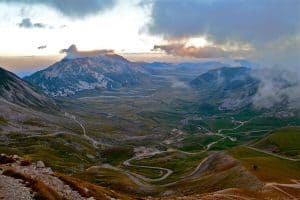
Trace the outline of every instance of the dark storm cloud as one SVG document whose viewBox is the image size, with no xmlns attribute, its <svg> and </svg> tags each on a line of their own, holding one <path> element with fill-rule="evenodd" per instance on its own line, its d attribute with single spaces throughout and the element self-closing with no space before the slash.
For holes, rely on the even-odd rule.
<svg viewBox="0 0 300 200">
<path fill-rule="evenodd" d="M 154 50 L 162 50 L 168 54 L 176 56 L 192 57 L 199 58 L 215 58 L 224 57 L 227 55 L 226 54 L 221 48 L 206 46 L 207 47 L 202 47 L 188 46 L 184 43 L 169 43 L 171 44 L 159 45 L 155 45 L 153 49 Z"/>
<path fill-rule="evenodd" d="M 170 38 L 176 38 L 193 36 L 201 34 L 205 34 L 210 38 L 216 41 L 236 40 L 240 40 L 258 43 L 264 41 L 268 41 L 279 38 L 282 36 L 293 35 L 299 33 L 300 27 L 299 21 L 300 19 L 300 0 L 183 0 L 154 0 L 152 7 L 151 21 L 148 25 L 149 32 L 153 34 L 163 35 Z"/>
<path fill-rule="evenodd" d="M 41 23 L 32 23 L 30 18 L 24 18 L 19 24 L 18 22 L 18 26 L 22 28 L 46 28 L 49 27 L 45 24 Z"/>
<path fill-rule="evenodd" d="M 105 49 L 98 50 L 86 51 L 81 51 L 77 49 L 76 45 L 72 44 L 69 48 L 60 50 L 60 53 L 66 53 L 67 55 L 66 57 L 71 59 L 74 58 L 84 57 L 95 56 L 105 54 L 115 53 L 114 52 L 113 50 Z"/>
<path fill-rule="evenodd" d="M 81 18 L 90 15 L 96 14 L 101 11 L 110 8 L 114 6 L 116 0 L 0 0 L 0 2 L 11 3 L 18 3 L 32 5 L 43 5 L 51 7 L 68 17 L 75 18 Z"/>
</svg>

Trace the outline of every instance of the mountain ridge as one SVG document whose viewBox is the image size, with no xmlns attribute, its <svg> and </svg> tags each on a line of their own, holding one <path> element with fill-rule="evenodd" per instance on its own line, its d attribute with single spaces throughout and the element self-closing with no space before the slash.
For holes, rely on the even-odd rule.
<svg viewBox="0 0 300 200">
<path fill-rule="evenodd" d="M 50 106 L 56 107 L 55 103 L 52 99 L 48 97 L 29 83 L 20 78 L 16 75 L 0 67 L 0 97 L 5 100 L 11 103 L 13 103 L 19 105 L 23 107 L 39 108 L 41 107 L 46 108 Z"/>
</svg>

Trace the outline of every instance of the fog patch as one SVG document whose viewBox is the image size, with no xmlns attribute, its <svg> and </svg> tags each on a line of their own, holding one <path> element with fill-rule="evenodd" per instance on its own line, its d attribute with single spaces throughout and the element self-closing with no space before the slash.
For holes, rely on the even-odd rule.
<svg viewBox="0 0 300 200">
<path fill-rule="evenodd" d="M 293 66 L 285 67 L 277 65 L 272 67 L 266 67 L 262 69 L 253 71 L 252 75 L 259 80 L 259 84 L 257 92 L 253 99 L 253 103 L 255 107 L 259 109 L 262 108 L 271 108 L 276 105 L 280 105 L 285 107 L 289 109 L 300 109 L 300 74 L 299 67 Z"/>
</svg>

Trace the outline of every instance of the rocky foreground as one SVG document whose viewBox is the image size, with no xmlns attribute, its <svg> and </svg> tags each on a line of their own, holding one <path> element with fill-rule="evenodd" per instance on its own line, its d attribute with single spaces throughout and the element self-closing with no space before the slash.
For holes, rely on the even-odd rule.
<svg viewBox="0 0 300 200">
<path fill-rule="evenodd" d="M 95 199 L 111 200 L 122 199 L 126 200 L 131 198 L 125 195 L 120 194 L 108 189 L 88 183 L 82 181 L 62 174 L 54 173 L 51 168 L 45 166 L 45 165 L 42 161 L 32 162 L 27 158 L 21 158 L 16 155 L 12 156 L 8 156 L 4 154 L 0 154 L 0 199 L 7 200 L 20 200 L 43 199 L 47 199 L 54 200 L 58 199 L 65 200 L 91 200 Z"/>
<path fill-rule="evenodd" d="M 149 197 L 136 197 L 125 195 L 103 187 L 99 186 L 62 174 L 54 172 L 41 161 L 31 162 L 30 157 L 20 157 L 16 155 L 10 156 L 1 153 L 0 158 L 0 200 L 85 200 L 135 200 L 133 199 L 146 200 L 213 200 L 234 199 L 238 200 L 283 199 L 299 199 L 299 194 L 300 184 L 299 180 L 293 180 L 296 182 L 288 184 L 270 183 L 265 183 L 263 188 L 258 191 L 251 191 L 235 188 L 231 188 L 210 193 L 187 196 Z"/>
</svg>

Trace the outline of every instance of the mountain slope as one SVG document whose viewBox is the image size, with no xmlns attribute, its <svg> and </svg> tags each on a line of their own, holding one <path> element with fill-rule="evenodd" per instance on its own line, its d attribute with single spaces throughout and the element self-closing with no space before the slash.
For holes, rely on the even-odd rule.
<svg viewBox="0 0 300 200">
<path fill-rule="evenodd" d="M 251 71 L 249 68 L 241 67 L 224 67 L 216 69 L 211 70 L 199 76 L 195 79 L 190 82 L 191 85 L 211 99 L 217 100 L 217 103 L 221 104 L 219 108 L 224 109 L 232 110 L 237 109 L 243 107 L 252 103 L 252 99 L 257 90 L 258 84 L 258 80 L 251 76 Z"/>
<path fill-rule="evenodd" d="M 112 89 L 126 86 L 130 86 L 141 83 L 143 77 L 148 74 L 145 70 L 136 64 L 131 62 L 120 56 L 111 54 L 102 55 L 85 57 L 80 57 L 72 59 L 66 58 L 41 71 L 37 72 L 30 76 L 25 78 L 27 80 L 33 84 L 38 86 L 44 90 L 48 94 L 55 96 L 64 96 L 73 95 L 81 91 L 99 89 Z"/>
<path fill-rule="evenodd" d="M 21 79 L 14 74 L 0 67 L 0 98 L 7 101 L 18 105 L 24 107 L 38 108 L 43 107 L 55 106 L 55 103 L 45 95 L 26 82 Z"/>
</svg>

